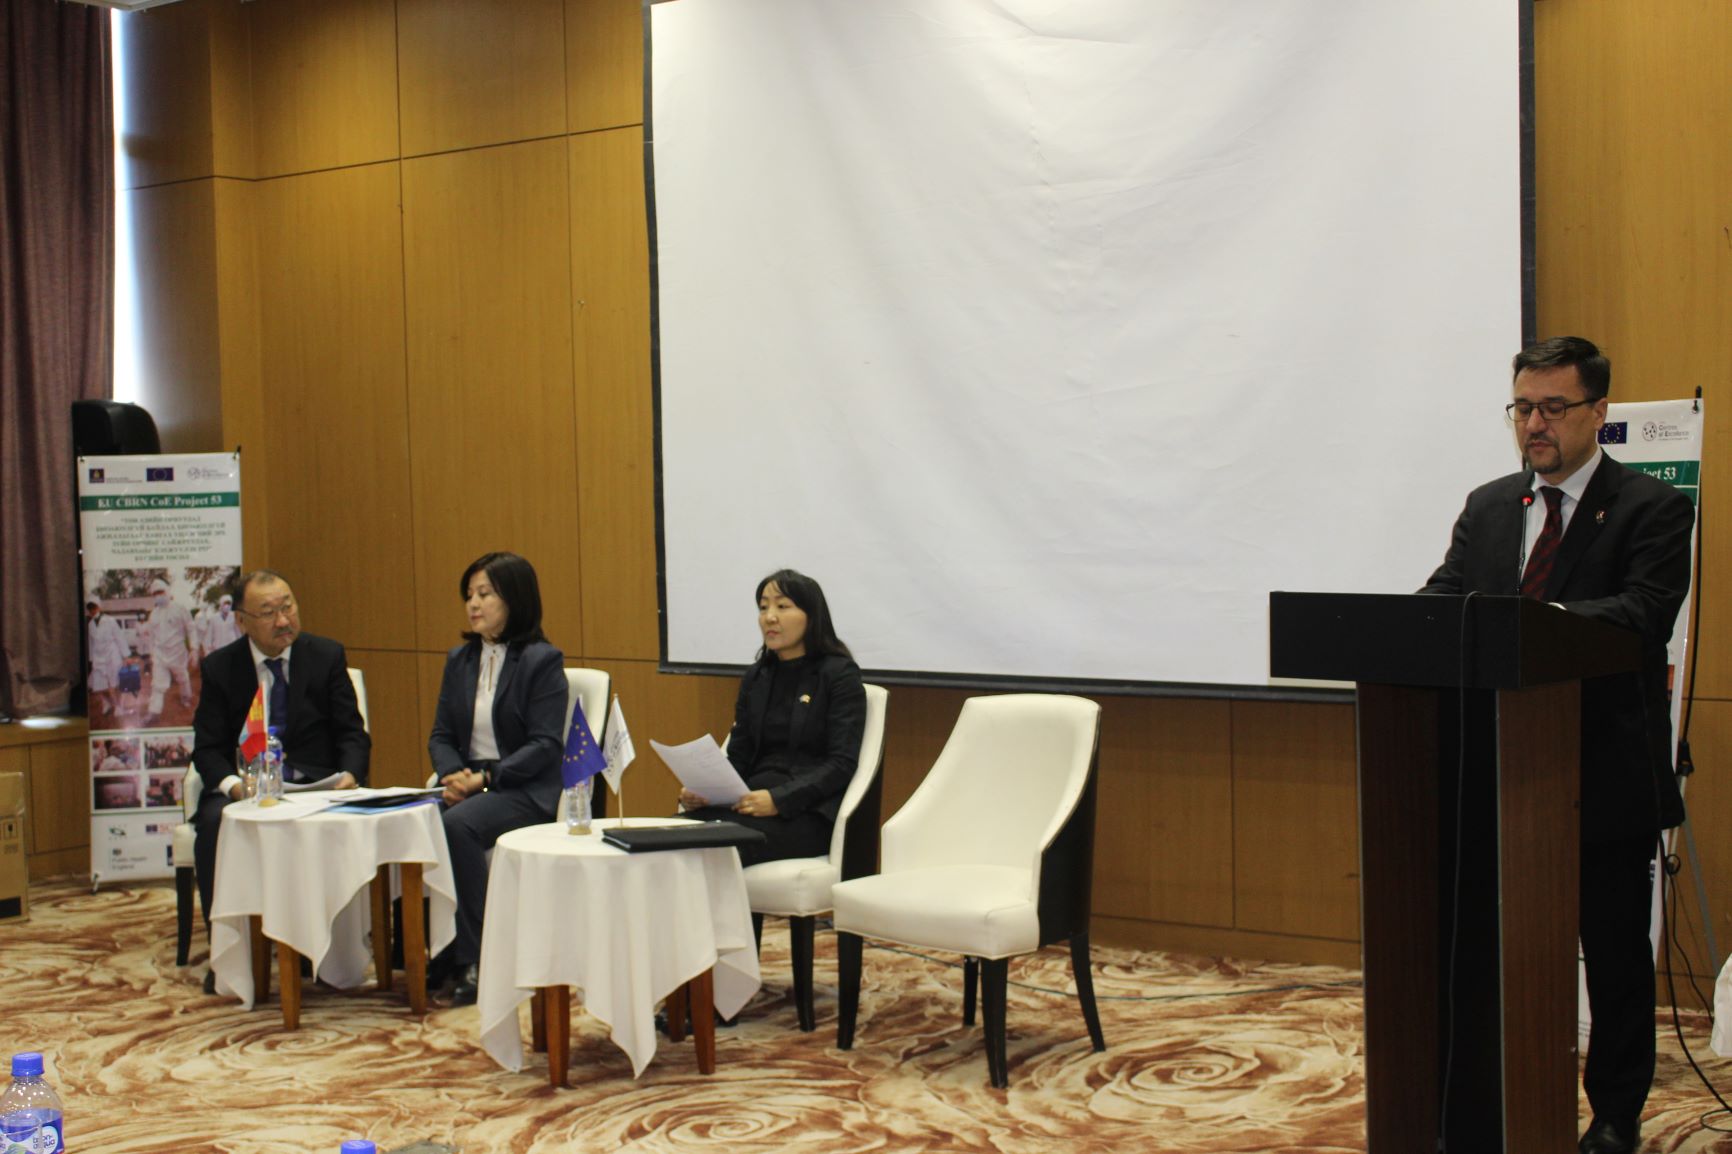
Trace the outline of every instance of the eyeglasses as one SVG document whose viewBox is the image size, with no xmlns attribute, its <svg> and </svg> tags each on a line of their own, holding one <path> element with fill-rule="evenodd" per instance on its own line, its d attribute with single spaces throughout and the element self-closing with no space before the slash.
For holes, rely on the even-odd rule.
<svg viewBox="0 0 1732 1154">
<path fill-rule="evenodd" d="M 1525 423 L 1537 410 L 1547 422 L 1555 422 L 1563 419 L 1570 410 L 1582 406 L 1595 404 L 1596 399 L 1591 398 L 1574 402 L 1566 402 L 1556 399 L 1537 403 L 1526 401 L 1515 401 L 1505 406 L 1504 411 L 1507 419 L 1514 423 Z"/>
<path fill-rule="evenodd" d="M 274 606 L 265 606 L 256 611 L 236 610 L 236 614 L 261 619 L 288 619 L 294 617 L 296 610 L 296 603 L 291 599 L 287 599 Z"/>
</svg>

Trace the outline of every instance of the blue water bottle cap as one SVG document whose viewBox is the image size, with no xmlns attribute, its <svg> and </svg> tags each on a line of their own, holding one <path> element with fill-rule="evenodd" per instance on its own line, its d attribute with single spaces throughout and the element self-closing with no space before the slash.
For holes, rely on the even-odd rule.
<svg viewBox="0 0 1732 1154">
<path fill-rule="evenodd" d="M 12 1077 L 41 1076 L 44 1070 L 43 1055 L 39 1052 L 26 1052 L 15 1055 L 12 1060 L 11 1071 Z"/>
<path fill-rule="evenodd" d="M 278 726 L 269 726 L 267 729 L 267 735 L 273 737 L 279 736 L 280 730 Z"/>
<path fill-rule="evenodd" d="M 340 1149 L 340 1154 L 376 1154 L 376 1145 L 372 1140 L 357 1139 L 344 1141 Z"/>
</svg>

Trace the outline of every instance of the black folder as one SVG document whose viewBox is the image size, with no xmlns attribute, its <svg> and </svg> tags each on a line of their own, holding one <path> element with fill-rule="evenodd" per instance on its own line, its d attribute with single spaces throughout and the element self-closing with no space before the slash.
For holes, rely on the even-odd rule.
<svg viewBox="0 0 1732 1154">
<path fill-rule="evenodd" d="M 766 840 L 764 833 L 729 821 L 718 820 L 706 822 L 691 822 L 669 826 L 610 828 L 603 832 L 603 841 L 629 852 L 653 852 L 671 850 L 726 847 L 760 843 Z"/>
</svg>

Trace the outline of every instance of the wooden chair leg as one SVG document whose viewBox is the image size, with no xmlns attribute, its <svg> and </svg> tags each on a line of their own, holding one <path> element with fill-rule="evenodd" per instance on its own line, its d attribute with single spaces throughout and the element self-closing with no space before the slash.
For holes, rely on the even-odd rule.
<svg viewBox="0 0 1732 1154">
<path fill-rule="evenodd" d="M 372 940 L 377 989 L 382 992 L 389 991 L 393 984 L 392 947 L 392 924 L 390 890 L 390 865 L 383 865 L 378 868 L 371 888 Z"/>
<path fill-rule="evenodd" d="M 979 960 L 973 957 L 966 957 L 964 961 L 965 986 L 963 993 L 963 1025 L 971 1027 L 976 1023 L 976 997 L 980 979 L 979 972 Z"/>
<path fill-rule="evenodd" d="M 405 972 L 411 1009 L 416 1014 L 424 1014 L 427 1008 L 427 986 L 428 942 L 425 909 L 423 902 L 423 878 L 421 862 L 404 862 L 399 865 L 404 929 Z"/>
<path fill-rule="evenodd" d="M 537 990 L 536 998 L 543 1010 L 542 1028 L 546 1038 L 550 1084 L 557 1089 L 567 1087 L 570 1049 L 570 986 L 558 985 Z"/>
<path fill-rule="evenodd" d="M 697 1052 L 698 1066 L 701 1074 L 710 1075 L 714 1073 L 716 1064 L 715 1038 L 716 1028 L 714 1001 L 713 970 L 707 969 L 687 983 L 689 1004 L 691 1012 L 693 1036 Z"/>
<path fill-rule="evenodd" d="M 262 918 L 256 914 L 249 918 L 249 941 L 254 983 L 254 998 L 255 1006 L 268 1000 L 270 991 L 270 956 L 267 943 L 262 930 Z"/>
<path fill-rule="evenodd" d="M 993 1087 L 1001 1089 L 1008 1087 L 1006 1031 L 1005 1021 L 1007 997 L 1008 959 L 983 959 L 982 970 L 982 998 L 990 1081 Z"/>
<path fill-rule="evenodd" d="M 683 984 L 673 991 L 667 999 L 664 1009 L 669 1040 L 678 1044 L 684 1040 L 689 1009 L 689 995 L 687 986 Z"/>
<path fill-rule="evenodd" d="M 851 1050 L 853 1046 L 860 993 L 863 940 L 859 935 L 837 931 L 838 973 L 838 1006 L 837 1045 L 840 1050 Z"/>
<path fill-rule="evenodd" d="M 1098 1013 L 1093 985 L 1088 932 L 1086 930 L 1072 936 L 1070 941 L 1071 963 L 1078 997 L 1095 1052 L 1105 1051 L 1106 1047 Z"/>
<path fill-rule="evenodd" d="M 761 954 L 764 919 L 764 915 L 753 911 L 752 918 L 755 946 L 755 951 Z"/>
<path fill-rule="evenodd" d="M 302 988 L 299 956 L 293 948 L 286 943 L 276 942 L 278 978 L 281 991 L 282 1014 L 285 1030 L 298 1031 Z"/>
<path fill-rule="evenodd" d="M 798 916 L 789 918 L 792 969 L 798 1022 L 801 1031 L 809 1033 L 815 1031 L 815 1017 L 813 983 L 815 920 L 813 916 Z"/>
<path fill-rule="evenodd" d="M 537 1052 L 546 1052 L 548 1046 L 547 1009 L 547 987 L 540 987 L 533 992 L 531 1010 L 532 1036 L 532 1051 Z"/>
<path fill-rule="evenodd" d="M 189 867 L 178 867 L 175 871 L 177 914 L 176 965 L 187 966 L 189 956 L 193 923 L 193 911 L 195 880 L 194 870 Z"/>
</svg>

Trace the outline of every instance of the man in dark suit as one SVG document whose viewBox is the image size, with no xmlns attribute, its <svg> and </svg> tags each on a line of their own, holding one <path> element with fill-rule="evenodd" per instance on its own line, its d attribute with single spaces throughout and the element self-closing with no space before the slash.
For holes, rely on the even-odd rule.
<svg viewBox="0 0 1732 1154">
<path fill-rule="evenodd" d="M 1641 638 L 1641 670 L 1585 681 L 1582 690 L 1580 927 L 1592 1021 L 1584 1084 L 1594 1117 L 1578 1148 L 1585 1154 L 1622 1154 L 1634 1150 L 1655 1064 L 1653 958 L 1648 936 L 1651 890 L 1650 867 L 1661 831 L 1681 823 L 1684 809 L 1674 773 L 1668 702 L 1667 644 L 1689 584 L 1693 503 L 1677 489 L 1617 462 L 1600 449 L 1597 435 L 1606 415 L 1611 366 L 1591 341 L 1565 336 L 1535 344 L 1515 357 L 1513 400 L 1507 409 L 1526 468 L 1473 490 L 1455 527 L 1445 560 L 1420 592 L 1458 594 L 1473 592 L 1528 596 L 1631 630 Z"/>
<path fill-rule="evenodd" d="M 238 578 L 234 591 L 242 637 L 211 652 L 201 662 L 202 690 L 193 721 L 195 737 L 193 763 L 203 783 L 195 820 L 195 867 L 205 918 L 209 920 L 223 807 L 243 797 L 243 782 L 237 771 L 236 753 L 245 719 L 260 687 L 264 686 L 268 725 L 277 727 L 284 748 L 285 780 L 314 781 L 337 775 L 337 789 L 366 784 L 371 743 L 361 717 L 342 644 L 300 631 L 297 602 L 287 581 L 275 572 L 262 569 Z"/>
</svg>

